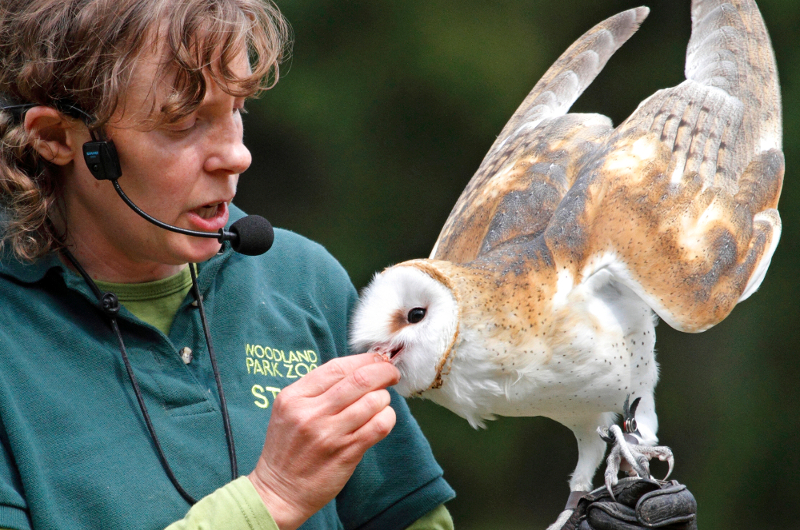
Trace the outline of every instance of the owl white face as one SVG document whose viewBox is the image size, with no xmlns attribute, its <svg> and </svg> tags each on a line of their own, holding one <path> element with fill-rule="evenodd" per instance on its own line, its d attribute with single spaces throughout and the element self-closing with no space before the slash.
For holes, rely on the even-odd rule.
<svg viewBox="0 0 800 530">
<path fill-rule="evenodd" d="M 373 351 L 388 357 L 401 373 L 401 380 L 395 387 L 400 394 L 406 396 L 419 393 L 429 388 L 436 378 L 438 369 L 458 327 L 458 308 L 456 300 L 449 288 L 415 267 L 401 264 L 378 274 L 363 292 L 353 318 L 350 333 L 350 342 L 355 352 Z"/>
</svg>

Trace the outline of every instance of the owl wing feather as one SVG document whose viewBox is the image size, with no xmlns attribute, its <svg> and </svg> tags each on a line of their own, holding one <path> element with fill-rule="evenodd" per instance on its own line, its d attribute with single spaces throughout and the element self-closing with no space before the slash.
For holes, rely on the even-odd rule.
<svg viewBox="0 0 800 530">
<path fill-rule="evenodd" d="M 519 237 L 534 237 L 543 231 L 560 201 L 572 184 L 582 161 L 587 160 L 603 143 L 612 131 L 610 120 L 600 115 L 565 115 L 569 108 L 602 69 L 611 56 L 637 29 L 649 12 L 647 8 L 641 7 L 617 14 L 592 28 L 567 49 L 538 82 L 503 129 L 457 202 L 447 220 L 431 254 L 431 258 L 460 263 L 469 262 L 500 244 Z"/>
<path fill-rule="evenodd" d="M 721 321 L 739 301 L 750 295 L 762 281 L 782 229 L 776 208 L 782 185 L 784 161 L 781 145 L 781 106 L 775 59 L 761 15 L 752 0 L 709 1 L 693 0 L 693 33 L 687 50 L 686 81 L 673 88 L 656 92 L 611 134 L 594 159 L 585 165 L 548 224 L 544 237 L 558 264 L 571 269 L 576 286 L 604 268 L 644 299 L 670 325 L 684 331 L 702 331 Z"/>
</svg>

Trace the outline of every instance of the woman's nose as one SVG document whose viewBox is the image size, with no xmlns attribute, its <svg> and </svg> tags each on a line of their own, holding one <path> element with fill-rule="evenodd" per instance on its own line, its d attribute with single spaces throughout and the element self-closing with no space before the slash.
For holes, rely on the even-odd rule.
<svg viewBox="0 0 800 530">
<path fill-rule="evenodd" d="M 212 151 L 205 163 L 205 170 L 211 173 L 239 174 L 245 171 L 250 165 L 252 161 L 251 153 L 243 143 L 243 132 L 241 118 L 237 113 L 214 131 L 207 140 Z"/>
</svg>

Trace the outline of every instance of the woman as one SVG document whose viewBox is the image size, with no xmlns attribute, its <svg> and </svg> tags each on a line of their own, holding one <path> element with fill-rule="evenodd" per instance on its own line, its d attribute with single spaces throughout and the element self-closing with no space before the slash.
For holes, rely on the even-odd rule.
<svg viewBox="0 0 800 530">
<path fill-rule="evenodd" d="M 242 256 L 215 239 L 188 236 L 156 226 L 126 206 L 111 183 L 92 174 L 91 141 L 114 142 L 121 172 L 118 184 L 138 207 L 166 224 L 201 232 L 216 232 L 244 215 L 232 205 L 238 178 L 251 162 L 243 143 L 241 114 L 245 100 L 274 83 L 288 31 L 276 7 L 252 0 L 5 0 L 0 8 L 0 115 L 3 254 L 0 263 L 0 415 L 0 528 L 199 528 L 452 528 L 443 503 L 453 496 L 404 402 L 388 389 L 400 377 L 393 366 L 367 354 L 345 357 L 347 318 L 356 296 L 344 270 L 322 248 L 292 233 L 277 230 L 273 249 L 261 257 Z"/>
</svg>

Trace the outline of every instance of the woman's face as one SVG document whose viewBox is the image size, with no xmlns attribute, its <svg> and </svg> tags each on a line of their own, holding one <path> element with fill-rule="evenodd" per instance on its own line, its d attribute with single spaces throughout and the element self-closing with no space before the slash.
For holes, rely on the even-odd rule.
<svg viewBox="0 0 800 530">
<path fill-rule="evenodd" d="M 228 222 L 230 203 L 235 195 L 239 174 L 249 167 L 252 157 L 244 145 L 241 113 L 244 100 L 225 93 L 214 81 L 207 77 L 207 92 L 201 105 L 193 114 L 177 123 L 167 124 L 154 129 L 146 124 L 150 109 L 160 109 L 170 83 L 152 84 L 157 68 L 156 57 L 141 61 L 136 77 L 121 106 L 106 128 L 106 135 L 113 140 L 120 158 L 122 174 L 118 182 L 127 195 L 143 210 L 160 221 L 183 228 L 215 233 Z M 98 278 L 110 281 L 133 282 L 154 280 L 173 274 L 188 262 L 201 262 L 213 256 L 221 246 L 216 240 L 181 235 L 160 228 L 143 219 L 124 204 L 109 181 L 97 181 L 88 170 L 81 156 L 76 156 L 74 163 L 64 176 L 63 198 L 68 238 L 80 260 L 88 262 Z M 243 52 L 231 69 L 243 77 L 250 67 Z M 88 131 L 83 141 L 89 141 Z"/>
</svg>

